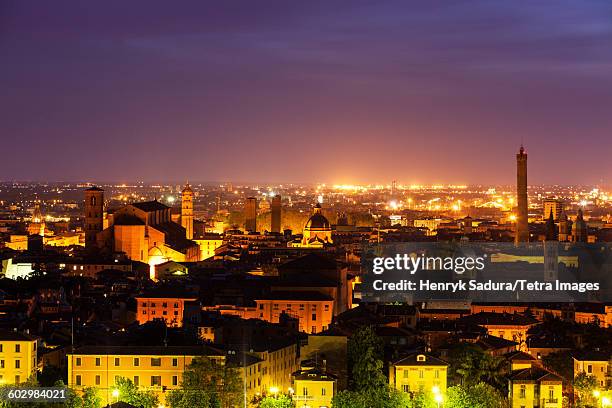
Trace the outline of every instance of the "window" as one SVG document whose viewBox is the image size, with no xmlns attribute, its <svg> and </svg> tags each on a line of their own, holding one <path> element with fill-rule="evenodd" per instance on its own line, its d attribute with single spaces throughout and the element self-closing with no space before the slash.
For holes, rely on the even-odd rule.
<svg viewBox="0 0 612 408">
<path fill-rule="evenodd" d="M 324 396 L 326 395 L 326 390 L 327 389 L 323 388 L 321 390 L 321 395 Z"/>
<path fill-rule="evenodd" d="M 146 311 L 144 310 L 142 310 L 142 314 L 145 315 L 146 315 Z"/>
<path fill-rule="evenodd" d="M 153 366 L 157 367 L 161 366 L 161 358 L 151 358 L 151 366 Z"/>
<path fill-rule="evenodd" d="M 77 386 L 81 386 L 82 384 L 82 380 L 81 375 L 76 375 L 75 380 Z"/>
<path fill-rule="evenodd" d="M 263 304 L 259 304 L 259 309 L 262 310 L 264 309 L 264 305 Z"/>
<path fill-rule="evenodd" d="M 151 386 L 161 386 L 161 376 L 151 376 Z"/>
<path fill-rule="evenodd" d="M 98 356 L 95 360 L 95 366 L 101 366 L 101 360 Z"/>
<path fill-rule="evenodd" d="M 316 333 L 316 326 L 312 326 L 311 329 L 311 333 Z"/>
<path fill-rule="evenodd" d="M 178 303 L 174 303 L 174 308 L 178 308 Z"/>
<path fill-rule="evenodd" d="M 419 378 L 422 379 L 424 378 L 424 370 L 420 369 L 419 370 Z"/>
<path fill-rule="evenodd" d="M 135 386 L 139 386 L 139 376 L 134 376 L 133 379 L 133 383 Z"/>
<path fill-rule="evenodd" d="M 95 378 L 95 385 L 99 386 L 101 383 L 101 377 L 100 375 L 96 375 Z"/>
<path fill-rule="evenodd" d="M 521 385 L 520 389 L 519 398 L 523 399 L 526 398 L 526 387 L 525 385 Z"/>
<path fill-rule="evenodd" d="M 410 392 L 410 386 L 406 384 L 405 384 L 403 385 L 402 386 L 402 391 L 407 393 Z"/>
<path fill-rule="evenodd" d="M 303 391 L 302 395 L 306 396 L 308 395 L 308 391 L 307 387 L 303 387 Z"/>
<path fill-rule="evenodd" d="M 20 375 L 16 375 L 15 378 L 15 382 L 16 384 L 20 383 Z"/>
<path fill-rule="evenodd" d="M 312 313 L 311 319 L 312 321 L 316 321 L 317 319 L 316 313 Z"/>
<path fill-rule="evenodd" d="M 20 360 L 18 359 L 16 360 L 15 361 L 15 368 L 18 369 L 20 368 Z"/>
<path fill-rule="evenodd" d="M 174 313 L 175 316 L 178 316 L 178 311 L 175 310 Z"/>
<path fill-rule="evenodd" d="M 120 366 L 120 358 L 114 358 L 114 365 L 116 366 Z"/>
<path fill-rule="evenodd" d="M 324 310 L 327 311 L 329 311 L 329 305 L 327 304 L 324 305 Z"/>
<path fill-rule="evenodd" d="M 440 377 L 439 373 L 440 375 L 439 371 L 441 370 L 436 369 L 434 372 L 434 378 L 438 379 Z"/>
<path fill-rule="evenodd" d="M 403 373 L 403 378 L 408 378 L 409 376 L 409 370 L 404 370 Z"/>
<path fill-rule="evenodd" d="M 549 400 L 554 400 L 554 388 L 553 386 L 549 386 Z"/>
<path fill-rule="evenodd" d="M 177 367 L 178 365 L 178 360 L 177 358 L 173 358 L 172 361 L 172 365 L 173 367 Z"/>
<path fill-rule="evenodd" d="M 121 377 L 122 376 L 116 375 L 114 377 L 114 383 L 115 385 L 119 383 L 118 382 Z"/>
<path fill-rule="evenodd" d="M 3 368 L 1 369 L 5 368 L 5 365 L 4 360 L 0 360 L 0 368 Z"/>
<path fill-rule="evenodd" d="M 4 345 L 0 344 L 0 352 L 3 352 L 3 346 Z"/>
<path fill-rule="evenodd" d="M 79 357 L 77 357 L 75 363 L 76 366 L 81 366 L 81 358 Z"/>
<path fill-rule="evenodd" d="M 134 358 L 134 366 L 137 367 L 139 366 L 139 358 Z"/>
<path fill-rule="evenodd" d="M 18 353 L 20 352 L 20 344 L 16 344 L 15 347 L 15 352 Z"/>
<path fill-rule="evenodd" d="M 592 365 L 588 365 L 587 367 L 587 371 L 590 375 L 593 371 L 593 369 Z"/>
<path fill-rule="evenodd" d="M 177 377 L 176 375 L 172 377 L 172 385 L 174 386 L 178 385 L 178 375 Z"/>
<path fill-rule="evenodd" d="M 154 303 L 153 301 L 151 304 L 151 307 L 155 307 L 156 305 L 155 301 Z"/>
<path fill-rule="evenodd" d="M 162 307 L 167 308 L 167 302 L 163 302 L 162 305 Z"/>
</svg>

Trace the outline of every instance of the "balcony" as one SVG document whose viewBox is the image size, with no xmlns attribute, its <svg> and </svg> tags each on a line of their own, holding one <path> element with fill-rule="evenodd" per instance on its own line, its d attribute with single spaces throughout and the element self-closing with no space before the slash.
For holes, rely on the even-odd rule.
<svg viewBox="0 0 612 408">
<path fill-rule="evenodd" d="M 561 406 L 561 402 L 559 399 L 555 398 L 548 398 L 546 399 L 542 399 L 541 402 L 540 407 L 543 408 L 560 408 Z"/>
</svg>

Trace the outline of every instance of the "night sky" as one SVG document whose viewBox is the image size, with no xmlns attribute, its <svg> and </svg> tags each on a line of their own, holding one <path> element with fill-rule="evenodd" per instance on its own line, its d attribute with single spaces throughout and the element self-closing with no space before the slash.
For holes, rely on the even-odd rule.
<svg viewBox="0 0 612 408">
<path fill-rule="evenodd" d="M 515 182 L 514 155 L 523 140 L 529 154 L 529 184 L 611 184 L 612 168 L 612 2 L 606 0 L 546 1 L 251 1 L 46 1 L 0 1 L 0 180 L 91 181 L 213 181 L 365 183 L 398 181 L 404 183 L 510 183 Z"/>
</svg>

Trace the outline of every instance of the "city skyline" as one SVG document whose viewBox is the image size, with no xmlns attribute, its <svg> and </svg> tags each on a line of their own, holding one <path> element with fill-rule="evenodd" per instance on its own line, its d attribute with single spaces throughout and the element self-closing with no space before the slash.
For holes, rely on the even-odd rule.
<svg viewBox="0 0 612 408">
<path fill-rule="evenodd" d="M 592 1 L 553 8 L 535 4 L 509 8 L 503 3 L 477 1 L 464 4 L 349 3 L 270 4 L 264 8 L 253 4 L 211 5 L 202 2 L 184 3 L 179 7 L 155 3 L 106 3 L 83 8 L 76 2 L 67 1 L 50 5 L 21 2 L 6 3 L 1 15 L 0 51 L 6 58 L 0 69 L 4 97 L 0 102 L 7 151 L 25 151 L 26 155 L 6 155 L 0 165 L 3 180 L 67 180 L 116 181 L 241 180 L 252 182 L 378 183 L 395 179 L 407 184 L 512 184 L 513 153 L 524 142 L 531 159 L 529 184 L 609 184 L 612 119 L 605 108 L 612 104 L 610 36 L 610 5 Z"/>
</svg>

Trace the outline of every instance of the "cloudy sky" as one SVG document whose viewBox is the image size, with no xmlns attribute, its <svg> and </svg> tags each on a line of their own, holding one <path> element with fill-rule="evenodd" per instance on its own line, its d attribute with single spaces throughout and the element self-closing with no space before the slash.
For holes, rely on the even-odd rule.
<svg viewBox="0 0 612 408">
<path fill-rule="evenodd" d="M 514 155 L 523 141 L 529 154 L 530 184 L 611 184 L 612 164 L 612 2 L 603 0 L 549 1 L 285 1 L 49 1 L 7 0 L 0 2 L 0 131 L 1 139 L 0 180 L 185 181 L 364 182 L 512 183 L 515 178 Z"/>
</svg>

